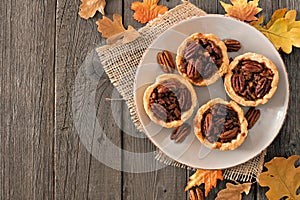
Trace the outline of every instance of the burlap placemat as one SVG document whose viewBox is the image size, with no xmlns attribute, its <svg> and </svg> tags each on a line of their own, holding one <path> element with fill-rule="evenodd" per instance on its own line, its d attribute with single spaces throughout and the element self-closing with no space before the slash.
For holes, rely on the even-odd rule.
<svg viewBox="0 0 300 200">
<path fill-rule="evenodd" d="M 144 52 L 155 38 L 166 30 L 171 26 L 183 20 L 196 16 L 206 15 L 205 12 L 189 2 L 183 2 L 182 4 L 172 9 L 165 14 L 157 18 L 142 28 L 138 30 L 139 36 L 134 41 L 128 42 L 121 41 L 108 45 L 97 48 L 97 51 L 105 71 L 112 83 L 123 97 L 130 111 L 132 121 L 136 126 L 138 130 L 144 132 L 135 107 L 133 97 L 134 93 L 133 88 L 136 70 Z M 255 181 L 262 169 L 265 153 L 265 151 L 258 156 L 243 164 L 230 168 L 224 170 L 223 176 L 226 179 L 242 182 Z M 168 165 L 191 169 L 187 166 L 177 162 L 168 157 L 159 150 L 156 159 Z"/>
</svg>

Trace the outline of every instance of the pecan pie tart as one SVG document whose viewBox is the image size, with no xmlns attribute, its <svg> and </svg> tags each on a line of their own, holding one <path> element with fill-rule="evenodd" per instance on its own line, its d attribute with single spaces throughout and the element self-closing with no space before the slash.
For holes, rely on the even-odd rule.
<svg viewBox="0 0 300 200">
<path fill-rule="evenodd" d="M 227 94 L 235 101 L 240 104 L 244 106 L 256 106 L 267 103 L 269 99 L 273 96 L 276 90 L 279 79 L 278 71 L 275 65 L 269 59 L 262 55 L 254 53 L 246 53 L 235 58 L 230 64 L 228 73 L 225 76 L 224 84 Z"/>
<path fill-rule="evenodd" d="M 181 125 L 193 114 L 194 108 L 196 104 L 196 94 L 192 85 L 186 80 L 179 75 L 171 74 L 165 74 L 157 77 L 155 83 L 149 86 L 146 90 L 144 94 L 143 100 L 144 106 L 145 111 L 152 121 L 164 127 L 169 128 L 177 127 Z"/>
<path fill-rule="evenodd" d="M 247 120 L 245 119 L 243 110 L 233 101 L 229 102 L 219 98 L 216 98 L 201 106 L 196 115 L 194 119 L 194 128 L 195 134 L 202 144 L 209 148 L 214 149 L 218 149 L 223 151 L 236 149 L 238 147 L 242 144 L 247 136 L 248 132 L 247 127 Z"/>
<path fill-rule="evenodd" d="M 229 61 L 227 53 L 227 49 L 223 41 L 219 40 L 219 38 L 212 34 L 194 33 L 182 42 L 177 51 L 176 63 L 178 71 L 181 75 L 192 83 L 198 86 L 205 86 L 213 84 L 215 82 L 227 72 L 229 64 Z"/>
</svg>

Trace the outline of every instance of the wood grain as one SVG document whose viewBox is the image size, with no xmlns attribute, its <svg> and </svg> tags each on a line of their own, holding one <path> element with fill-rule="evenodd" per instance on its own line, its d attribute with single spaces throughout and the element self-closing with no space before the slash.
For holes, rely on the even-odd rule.
<svg viewBox="0 0 300 200">
<path fill-rule="evenodd" d="M 0 199 L 53 199 L 54 191 L 53 163 L 54 119 L 54 92 L 53 88 L 54 82 L 54 67 L 55 15 L 55 0 L 33 1 L 26 0 L 22 1 L 13 0 L 1 2 L 0 43 L 0 48 L 1 54 L 0 59 L 1 71 L 0 75 L 1 79 L 0 99 L 0 170 L 1 174 L 0 183 Z"/>
<path fill-rule="evenodd" d="M 159 164 L 147 157 L 143 157 L 136 163 L 125 153 L 116 152 L 108 155 L 119 164 L 115 170 L 101 162 L 89 152 L 80 138 L 74 124 L 74 114 L 72 110 L 72 102 L 76 78 L 81 71 L 80 67 L 89 52 L 104 41 L 98 32 L 95 21 L 102 17 L 99 13 L 91 19 L 87 20 L 81 19 L 78 15 L 80 0 L 70 1 L 57 0 L 25 1 L 10 0 L 2 2 L 0 9 L 0 52 L 1 78 L 0 97 L 0 199 L 139 199 L 188 199 L 187 194 L 183 191 L 188 178 L 193 172 L 173 167 L 166 167 L 152 172 L 142 173 L 132 173 L 127 171 L 145 170 L 150 166 L 157 168 Z M 101 122 L 101 128 L 105 131 L 107 138 L 117 147 L 136 154 L 150 154 L 156 149 L 144 135 L 136 130 L 129 118 L 129 113 L 124 102 L 120 101 L 109 101 L 105 98 L 120 98 L 119 94 L 115 91 L 107 76 L 102 74 L 95 93 L 95 107 L 97 111 L 97 120 Z M 296 154 L 300 155 L 300 126 L 299 121 L 300 79 L 300 49 L 294 48 L 291 55 L 282 54 L 289 75 L 290 87 L 290 101 L 288 114 L 280 133 L 268 149 L 266 161 L 270 161 L 275 156 L 282 156 L 286 157 Z M 106 14 L 110 19 L 114 13 L 122 14 L 125 26 L 131 25 L 138 29 L 143 25 L 132 19 L 133 11 L 129 9 L 133 0 L 124 1 L 107 1 Z M 300 5 L 298 0 L 286 0 L 278 1 L 260 0 L 259 4 L 266 19 L 269 20 L 276 9 L 285 7 L 296 10 L 299 18 L 300 12 Z M 218 0 L 192 0 L 190 1 L 207 12 L 225 14 Z M 256 183 L 252 188 L 249 195 L 243 195 L 244 199 L 267 199 L 265 195 L 267 188 L 262 188 Z M 211 191 L 206 199 L 214 199 L 220 189 L 225 188 L 225 182 L 219 182 L 216 188 Z M 179 4 L 181 0 L 161 0 L 160 3 L 171 8 Z M 96 143 L 100 138 L 95 136 L 91 140 Z M 231 0 L 222 0 L 229 4 Z"/>
<path fill-rule="evenodd" d="M 87 150 L 79 138 L 73 123 L 72 112 L 72 94 L 74 87 L 75 78 L 81 65 L 89 51 L 93 50 L 96 46 L 102 42 L 101 34 L 97 32 L 97 26 L 94 22 L 102 16 L 98 13 L 93 19 L 87 20 L 81 19 L 77 13 L 81 1 L 67 1 L 57 0 L 56 37 L 56 69 L 55 74 L 56 80 L 55 85 L 56 97 L 56 110 L 55 114 L 56 118 L 55 135 L 55 199 L 121 199 L 121 172 L 107 167 L 92 156 Z M 108 133 L 113 133 L 113 136 L 109 138 L 116 144 L 120 145 L 120 131 L 113 120 L 109 120 L 112 116 L 109 104 L 104 97 L 110 97 L 113 88 L 106 76 L 103 76 L 99 82 L 103 83 L 102 88 L 98 88 L 95 103 L 96 108 L 106 110 L 99 114 L 105 117 L 103 128 Z M 122 11 L 122 4 L 116 2 L 107 6 L 106 11 L 108 17 L 112 17 L 113 13 Z M 99 139 L 93 137 L 93 141 Z"/>
<path fill-rule="evenodd" d="M 186 199 L 186 195 L 183 189 L 186 182 L 186 170 L 168 166 L 163 166 L 162 169 L 146 173 L 123 173 L 123 199 L 129 200 L 142 199 L 166 199 L 164 200 L 173 199 Z M 123 147 L 125 150 L 139 154 L 143 153 L 154 154 L 155 148 L 148 139 L 144 139 L 144 134 L 138 132 L 129 120 L 129 112 L 124 102 L 123 109 Z M 124 1 L 124 23 L 127 25 L 131 25 L 135 27 L 142 27 L 142 24 L 139 23 L 132 18 L 133 12 L 130 8 L 130 4 L 135 1 Z M 152 161 L 145 155 L 141 161 L 131 163 L 133 169 L 135 167 L 141 170 L 146 170 L 151 164 L 153 168 L 162 168 L 157 166 L 159 164 L 153 160 Z M 160 3 L 169 7 L 172 8 L 181 3 L 177 0 L 175 1 L 161 1 Z M 124 157 L 123 163 L 127 163 L 126 157 Z"/>
</svg>

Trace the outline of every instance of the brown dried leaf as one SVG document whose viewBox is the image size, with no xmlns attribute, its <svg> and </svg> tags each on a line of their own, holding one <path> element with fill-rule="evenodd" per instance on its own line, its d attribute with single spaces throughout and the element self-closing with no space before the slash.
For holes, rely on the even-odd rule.
<svg viewBox="0 0 300 200">
<path fill-rule="evenodd" d="M 247 183 L 235 185 L 230 183 L 226 183 L 226 188 L 220 191 L 217 196 L 215 200 L 229 200 L 227 199 L 234 200 L 240 200 L 242 199 L 242 195 L 240 195 L 244 192 L 247 194 L 245 195 L 249 194 L 249 192 L 251 188 L 252 183 Z"/>
<path fill-rule="evenodd" d="M 122 32 L 126 31 L 122 23 L 122 18 L 120 15 L 116 14 L 114 14 L 113 17 L 113 21 L 112 21 L 108 18 L 104 16 L 103 15 L 103 19 L 99 19 L 96 23 L 98 26 L 98 31 L 102 33 L 102 37 L 107 38 L 109 38 L 113 36 Z M 133 30 L 134 28 L 130 26 L 128 26 L 128 30 Z"/>
<path fill-rule="evenodd" d="M 134 16 L 133 14 L 134 19 L 135 19 L 141 23 L 146 23 L 157 17 L 160 15 L 164 14 L 168 9 L 168 7 L 159 5 L 156 4 L 160 1 L 158 0 L 143 0 L 143 2 L 133 2 L 131 6 L 131 9 L 135 11 Z"/>
<path fill-rule="evenodd" d="M 212 187 L 216 187 L 217 181 L 218 179 L 223 181 L 222 170 L 202 170 L 200 169 L 196 171 L 196 173 L 191 176 L 189 182 L 188 182 L 186 187 L 185 190 L 186 191 L 190 189 L 195 186 L 200 186 L 203 182 L 205 185 L 205 196 L 207 196 Z"/>
<path fill-rule="evenodd" d="M 262 9 L 258 7 L 258 4 L 259 0 L 255 0 L 247 2 L 249 0 L 231 0 L 232 6 L 231 4 L 227 4 L 221 1 L 220 2 L 222 6 L 225 10 L 227 12 L 226 16 L 230 16 L 241 20 L 244 21 L 249 22 L 257 20 L 257 17 L 254 16 L 259 13 Z"/>
<path fill-rule="evenodd" d="M 300 167 L 295 168 L 294 164 L 296 160 L 300 159 L 300 155 L 293 155 L 287 159 L 282 157 L 276 157 L 269 162 L 264 165 L 268 170 L 268 171 L 262 173 L 259 177 L 259 184 L 264 187 L 269 187 L 270 189 L 266 192 L 266 196 L 270 199 L 280 199 L 286 197 L 289 199 L 300 199 L 300 194 L 296 194 L 297 189 L 300 187 Z"/>
<path fill-rule="evenodd" d="M 97 10 L 104 15 L 104 9 L 106 5 L 106 1 L 104 0 L 81 0 L 82 2 L 82 3 L 79 8 L 80 8 L 79 14 L 82 18 L 87 19 L 94 16 Z"/>
</svg>

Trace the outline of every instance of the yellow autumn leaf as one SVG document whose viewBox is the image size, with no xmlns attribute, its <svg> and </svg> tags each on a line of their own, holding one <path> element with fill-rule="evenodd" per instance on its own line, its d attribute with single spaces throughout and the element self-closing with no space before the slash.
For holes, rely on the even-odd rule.
<svg viewBox="0 0 300 200">
<path fill-rule="evenodd" d="M 242 193 L 249 194 L 249 192 L 251 188 L 252 183 L 248 183 L 240 184 L 235 185 L 230 183 L 226 183 L 226 188 L 220 191 L 217 196 L 215 200 L 241 200 L 242 198 Z"/>
<path fill-rule="evenodd" d="M 270 21 L 269 21 L 265 27 L 266 29 L 267 27 L 267 29 L 271 27 L 277 19 L 283 18 L 287 10 L 286 8 L 282 8 L 284 9 L 279 9 L 274 12 L 272 16 Z"/>
<path fill-rule="evenodd" d="M 98 26 L 98 31 L 102 33 L 102 37 L 105 38 L 109 38 L 113 36 L 122 32 L 126 31 L 122 23 L 122 16 L 118 15 L 119 14 L 114 14 L 113 17 L 113 21 L 108 18 L 104 16 L 103 15 L 103 19 L 99 19 L 96 23 Z M 134 28 L 130 26 L 128 26 L 128 30 L 133 30 Z"/>
<path fill-rule="evenodd" d="M 300 21 L 296 21 L 296 14 L 297 14 L 296 10 L 291 10 L 287 12 L 285 17 L 289 22 L 288 28 L 289 30 L 293 28 L 300 28 Z"/>
<path fill-rule="evenodd" d="M 284 52 L 288 54 L 292 52 L 292 46 L 299 47 L 300 47 L 300 21 L 295 21 L 296 19 L 296 14 L 295 10 L 288 11 L 287 13 L 283 12 L 286 10 L 282 9 L 281 10 L 275 11 L 273 15 L 271 20 L 268 22 L 266 26 L 260 26 L 263 22 L 263 16 L 258 19 L 258 21 L 251 22 L 250 24 L 256 28 L 264 34 L 273 44 L 276 48 L 277 50 L 281 49 Z"/>
<path fill-rule="evenodd" d="M 186 191 L 192 188 L 192 187 L 201 185 L 203 182 L 205 185 L 205 196 L 207 196 L 212 187 L 216 187 L 217 182 L 218 178 L 219 180 L 223 180 L 222 170 L 203 170 L 199 169 L 191 176 L 189 182 L 188 182 L 186 187 L 185 190 Z"/>
<path fill-rule="evenodd" d="M 300 199 L 300 194 L 296 194 L 297 189 L 300 187 L 300 167 L 295 168 L 294 164 L 300 157 L 299 155 L 294 155 L 286 159 L 282 157 L 276 157 L 269 162 L 264 165 L 268 170 L 268 171 L 262 173 L 259 177 L 259 185 L 265 187 L 269 187 L 269 189 L 266 193 L 267 199 L 280 199 L 284 197 L 293 200 Z"/>
<path fill-rule="evenodd" d="M 87 19 L 94 16 L 97 10 L 102 14 L 104 15 L 104 9 L 106 5 L 106 1 L 104 0 L 81 0 L 82 2 L 82 3 L 79 8 L 80 8 L 79 14 L 82 18 Z"/>
<path fill-rule="evenodd" d="M 247 1 L 249 0 L 231 0 L 232 6 L 231 4 L 227 4 L 221 1 L 220 2 L 222 6 L 227 13 L 226 16 L 230 16 L 241 20 L 244 21 L 249 22 L 257 20 L 257 17 L 254 16 L 259 13 L 262 9 L 258 7 L 258 4 L 259 0 Z"/>
<path fill-rule="evenodd" d="M 164 14 L 168 9 L 168 7 L 160 5 L 158 5 L 156 4 L 160 1 L 158 0 L 143 0 L 143 2 L 133 2 L 131 5 L 131 9 L 135 11 L 134 16 L 133 14 L 134 19 L 142 23 L 146 23 L 157 17 L 160 15 Z"/>
</svg>

